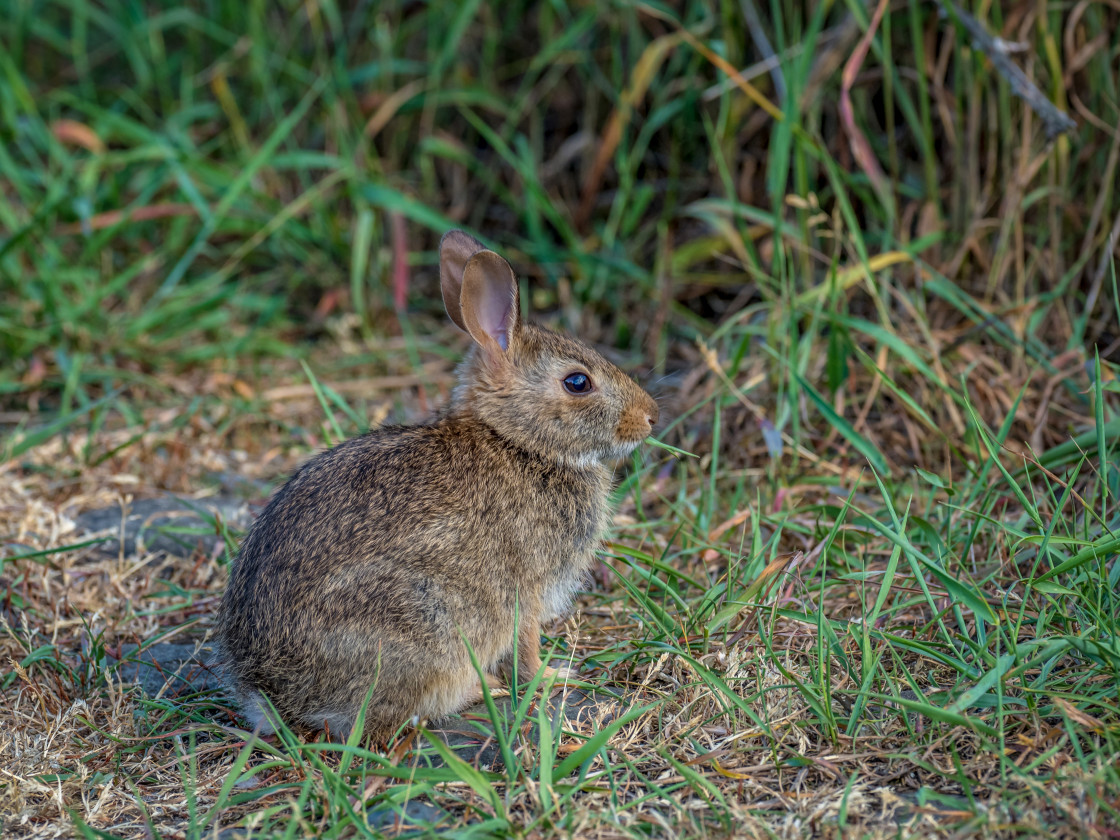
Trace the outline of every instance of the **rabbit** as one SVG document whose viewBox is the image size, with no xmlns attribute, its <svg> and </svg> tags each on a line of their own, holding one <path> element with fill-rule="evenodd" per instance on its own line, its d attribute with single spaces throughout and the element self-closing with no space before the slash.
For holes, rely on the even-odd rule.
<svg viewBox="0 0 1120 840">
<path fill-rule="evenodd" d="M 588 572 L 606 526 L 614 462 L 628 455 L 649 435 L 658 418 L 658 405 L 637 383 L 581 341 L 520 320 L 518 284 L 509 262 L 466 233 L 452 230 L 440 242 L 440 280 L 446 312 L 473 340 L 447 405 L 425 424 L 375 429 L 312 457 L 275 495 L 248 533 L 234 562 L 218 615 L 218 660 L 252 724 L 266 734 L 275 730 L 274 713 L 286 723 L 348 736 L 368 695 L 363 735 L 383 745 L 406 723 L 445 717 L 481 700 L 483 687 L 468 652 L 468 643 L 492 689 L 510 681 L 515 656 L 520 675 L 539 672 L 541 624 L 565 614 Z"/>
</svg>

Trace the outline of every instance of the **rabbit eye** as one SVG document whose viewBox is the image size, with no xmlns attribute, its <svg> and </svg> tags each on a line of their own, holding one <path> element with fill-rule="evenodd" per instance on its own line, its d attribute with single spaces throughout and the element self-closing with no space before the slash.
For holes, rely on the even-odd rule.
<svg viewBox="0 0 1120 840">
<path fill-rule="evenodd" d="M 585 373 L 576 372 L 570 374 L 563 380 L 563 384 L 567 392 L 571 394 L 586 394 L 592 390 L 592 383 L 589 377 Z"/>
</svg>

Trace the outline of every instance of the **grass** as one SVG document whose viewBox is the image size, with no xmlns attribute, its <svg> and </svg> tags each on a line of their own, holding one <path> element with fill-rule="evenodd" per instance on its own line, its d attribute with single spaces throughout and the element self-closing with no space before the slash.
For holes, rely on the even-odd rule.
<svg viewBox="0 0 1120 840">
<path fill-rule="evenodd" d="M 257 837 L 368 837 L 414 830 L 427 836 L 1115 837 L 1120 820 L 1120 414 L 1120 297 L 1117 293 L 1120 19 L 1109 4 L 1012 3 L 971 5 L 1045 94 L 1079 121 L 1077 131 L 1046 145 L 1036 118 L 934 2 L 890 3 L 872 30 L 876 7 L 854 2 L 609 3 L 245 4 L 214 0 L 184 6 L 16 0 L 0 20 L 0 820 L 4 837 L 210 837 L 233 825 Z M 569 621 L 547 628 L 558 658 L 582 664 L 581 679 L 626 698 L 612 725 L 558 728 L 530 692 L 491 709 L 497 761 L 483 767 L 448 754 L 443 742 L 406 733 L 388 754 L 286 734 L 274 744 L 252 739 L 221 692 L 152 697 L 121 682 L 120 644 L 205 636 L 239 535 L 219 520 L 179 552 L 106 555 L 73 522 L 78 513 L 169 492 L 200 501 L 235 477 L 256 482 L 258 499 L 313 450 L 391 418 L 417 419 L 446 396 L 463 343 L 438 306 L 435 244 L 454 225 L 475 231 L 515 263 L 530 313 L 596 342 L 659 395 L 665 419 L 658 438 L 696 458 L 649 446 L 619 473 L 618 512 L 594 583 Z M 759 17 L 768 47 L 743 22 Z"/>
</svg>

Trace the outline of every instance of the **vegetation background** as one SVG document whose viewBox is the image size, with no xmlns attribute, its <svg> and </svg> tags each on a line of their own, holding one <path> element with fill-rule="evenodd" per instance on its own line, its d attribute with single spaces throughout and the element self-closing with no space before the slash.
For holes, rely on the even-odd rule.
<svg viewBox="0 0 1120 840">
<path fill-rule="evenodd" d="M 5 837 L 466 836 L 1021 836 L 1120 837 L 1120 562 L 1117 241 L 1120 230 L 1120 6 L 1113 0 L 990 2 L 741 0 L 431 2 L 6 0 L 0 23 L 0 831 Z M 389 418 L 416 419 L 444 398 L 465 338 L 447 323 L 439 303 L 435 245 L 449 227 L 470 229 L 513 261 L 531 315 L 594 341 L 659 395 L 665 420 L 657 436 L 696 458 L 650 446 L 620 473 L 619 512 L 596 579 L 572 620 L 548 629 L 557 655 L 576 663 L 588 684 L 621 697 L 613 722 L 591 730 L 555 725 L 530 693 L 490 722 L 501 757 L 489 765 L 444 754 L 441 741 L 406 735 L 390 754 L 296 739 L 254 743 L 220 690 L 146 692 L 123 679 L 122 644 L 205 638 L 240 530 L 224 519 L 179 535 L 181 550 L 128 549 L 81 527 L 83 513 L 173 494 L 199 507 L 245 483 L 254 505 L 309 452 Z M 1052 138 L 1008 67 L 1076 121 Z M 984 45 L 965 13 L 1002 41 Z"/>
</svg>

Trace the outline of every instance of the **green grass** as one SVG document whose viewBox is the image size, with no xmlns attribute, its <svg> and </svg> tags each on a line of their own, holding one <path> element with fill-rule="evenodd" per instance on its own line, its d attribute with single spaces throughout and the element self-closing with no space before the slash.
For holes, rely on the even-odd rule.
<svg viewBox="0 0 1120 840">
<path fill-rule="evenodd" d="M 260 836 L 380 837 L 423 802 L 427 836 L 1107 836 L 1120 821 L 1120 401 L 1120 306 L 1116 280 L 1120 18 L 1107 4 L 1013 3 L 969 7 L 993 31 L 1026 47 L 1012 57 L 1080 127 L 1046 146 L 1037 120 L 935 3 L 890 4 L 851 86 L 852 126 L 840 110 L 844 71 L 875 11 L 861 3 L 452 3 L 197 3 L 186 6 L 15 0 L 0 19 L 0 587 L 5 776 L 0 776 L 0 831 L 7 836 L 205 836 L 235 823 Z M 439 306 L 435 245 L 448 227 L 466 227 L 506 254 L 520 273 L 526 310 L 601 345 L 662 399 L 661 441 L 620 472 L 619 516 L 578 619 L 552 628 L 556 658 L 583 661 L 582 679 L 634 701 L 599 735 L 557 728 L 529 693 L 488 709 L 499 761 L 486 769 L 452 756 L 440 740 L 408 735 L 386 755 L 349 744 L 251 740 L 223 694 L 154 699 L 122 687 L 106 653 L 119 644 L 208 629 L 237 535 L 215 521 L 216 552 L 93 562 L 85 538 L 64 528 L 73 512 L 123 497 L 207 491 L 223 470 L 275 481 L 306 453 L 392 417 L 417 418 L 442 397 L 463 344 Z M 769 65 L 744 20 L 756 13 L 779 60 Z M 852 152 L 856 126 L 885 178 Z"/>
</svg>

